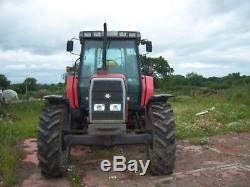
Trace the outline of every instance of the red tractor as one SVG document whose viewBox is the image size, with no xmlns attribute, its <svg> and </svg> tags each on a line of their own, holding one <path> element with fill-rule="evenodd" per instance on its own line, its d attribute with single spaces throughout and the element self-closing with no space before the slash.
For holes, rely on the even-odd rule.
<svg viewBox="0 0 250 187">
<path fill-rule="evenodd" d="M 139 54 L 139 45 L 146 45 L 146 52 L 152 52 L 152 42 L 147 40 L 142 40 L 139 32 L 123 31 L 107 31 L 107 27 L 105 22 L 104 27 L 104 31 L 82 31 L 79 35 L 79 40 L 81 44 L 81 52 L 73 67 L 67 67 L 66 84 L 66 96 L 57 96 L 53 95 L 44 97 L 48 102 L 47 106 L 41 111 L 37 138 L 38 144 L 38 157 L 42 175 L 48 177 L 55 177 L 62 176 L 66 172 L 70 154 L 70 147 L 73 145 L 88 145 L 109 146 L 139 144 L 146 145 L 147 149 L 147 155 L 150 160 L 150 173 L 153 175 L 159 175 L 172 174 L 174 167 L 176 146 L 175 127 L 173 115 L 173 111 L 167 102 L 171 95 L 154 95 L 154 90 L 153 77 L 149 76 L 150 72 L 150 67 L 143 64 Z M 73 40 L 67 42 L 67 51 L 73 53 Z"/>
</svg>

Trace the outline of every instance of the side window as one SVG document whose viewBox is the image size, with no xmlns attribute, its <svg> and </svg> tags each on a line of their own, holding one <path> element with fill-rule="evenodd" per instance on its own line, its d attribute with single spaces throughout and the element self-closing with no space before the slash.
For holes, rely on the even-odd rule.
<svg viewBox="0 0 250 187">
<path fill-rule="evenodd" d="M 102 66 L 102 48 L 97 48 L 97 62 L 96 69 L 103 67 Z"/>
<path fill-rule="evenodd" d="M 86 49 L 84 56 L 84 62 L 83 71 L 83 75 L 84 77 L 88 77 L 94 73 L 94 69 L 95 55 L 95 48 L 88 48 L 90 49 Z"/>
<path fill-rule="evenodd" d="M 89 40 L 91 41 L 85 41 L 84 46 L 82 59 L 83 61 L 83 65 L 81 71 L 81 77 L 88 78 L 94 74 L 97 68 L 100 68 L 102 65 L 102 41 L 93 41 Z"/>
<path fill-rule="evenodd" d="M 134 49 L 132 48 L 127 48 L 126 51 L 126 73 L 128 76 L 129 77 L 133 78 L 137 78 L 138 74 L 138 68 L 136 53 Z"/>
<path fill-rule="evenodd" d="M 129 48 L 125 49 L 128 50 L 126 52 L 128 56 L 136 56 L 136 52 L 135 52 L 134 48 Z"/>
</svg>

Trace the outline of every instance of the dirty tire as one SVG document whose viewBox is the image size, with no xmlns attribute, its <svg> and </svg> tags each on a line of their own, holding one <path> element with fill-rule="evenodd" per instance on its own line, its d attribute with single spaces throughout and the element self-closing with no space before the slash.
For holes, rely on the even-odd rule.
<svg viewBox="0 0 250 187">
<path fill-rule="evenodd" d="M 43 109 L 40 115 L 40 120 L 38 130 L 38 135 L 37 139 L 38 145 L 38 152 L 37 154 L 39 162 L 39 166 L 41 167 L 41 174 L 46 177 L 59 177 L 65 174 L 67 168 L 68 154 L 68 148 L 63 151 L 62 140 L 62 129 L 65 122 L 66 111 L 65 106 L 59 105 L 61 106 L 49 106 Z"/>
<path fill-rule="evenodd" d="M 163 102 L 155 102 L 150 105 L 149 110 L 149 115 L 150 115 L 153 133 L 153 142 L 149 149 L 149 152 L 151 161 L 150 166 L 150 173 L 153 175 L 165 175 L 172 174 L 175 166 L 176 139 L 175 136 L 175 124 L 173 116 L 173 111 L 170 106 L 170 105 Z"/>
</svg>

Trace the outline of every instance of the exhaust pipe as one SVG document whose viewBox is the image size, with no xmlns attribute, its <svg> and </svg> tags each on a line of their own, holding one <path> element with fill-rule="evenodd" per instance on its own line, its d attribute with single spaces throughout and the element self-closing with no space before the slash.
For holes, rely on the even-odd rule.
<svg viewBox="0 0 250 187">
<path fill-rule="evenodd" d="M 103 64 L 103 69 L 106 70 L 107 69 L 106 62 L 106 57 L 107 43 L 107 25 L 105 22 L 104 25 L 103 24 L 104 28 L 103 45 L 103 53 L 101 54 L 103 54 L 102 58 Z"/>
</svg>

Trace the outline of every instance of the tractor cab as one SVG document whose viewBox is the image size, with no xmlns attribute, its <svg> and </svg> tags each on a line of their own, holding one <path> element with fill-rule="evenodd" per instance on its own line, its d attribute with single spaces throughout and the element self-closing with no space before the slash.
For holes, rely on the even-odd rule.
<svg viewBox="0 0 250 187">
<path fill-rule="evenodd" d="M 141 40 L 140 32 L 132 31 L 106 31 L 104 28 L 104 31 L 81 31 L 79 34 L 79 38 L 81 45 L 80 62 L 77 69 L 79 94 L 79 105 L 85 109 L 89 111 L 89 85 L 91 78 L 96 74 L 105 73 L 110 75 L 115 74 L 119 74 L 124 76 L 127 86 L 127 93 L 128 105 L 130 110 L 139 110 L 141 107 L 141 94 L 142 90 L 141 75 L 141 65 L 139 53 L 139 44 L 146 45 L 147 52 L 152 52 L 152 42 L 145 40 Z M 73 40 L 68 41 L 67 47 L 67 51 L 72 52 L 73 48 Z"/>
</svg>

